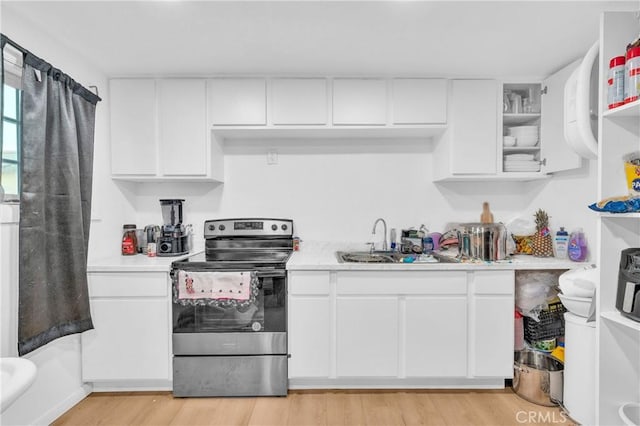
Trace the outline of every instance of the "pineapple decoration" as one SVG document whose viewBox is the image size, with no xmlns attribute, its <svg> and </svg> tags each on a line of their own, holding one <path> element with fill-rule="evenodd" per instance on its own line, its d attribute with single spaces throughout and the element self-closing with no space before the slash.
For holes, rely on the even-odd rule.
<svg viewBox="0 0 640 426">
<path fill-rule="evenodd" d="M 538 209 L 535 214 L 536 232 L 533 236 L 532 241 L 532 254 L 537 257 L 553 257 L 553 245 L 552 236 L 549 227 L 549 216 L 544 210 Z"/>
</svg>

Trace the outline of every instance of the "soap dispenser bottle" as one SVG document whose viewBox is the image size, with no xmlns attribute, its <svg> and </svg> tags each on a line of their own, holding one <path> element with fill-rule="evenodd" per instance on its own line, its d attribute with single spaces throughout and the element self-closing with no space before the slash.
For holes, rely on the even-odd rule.
<svg viewBox="0 0 640 426">
<path fill-rule="evenodd" d="M 578 230 L 572 232 L 569 238 L 568 251 L 568 255 L 570 260 L 578 262 L 582 262 L 586 260 L 587 256 L 587 247 L 586 238 L 581 228 L 576 229 Z"/>
<path fill-rule="evenodd" d="M 568 251 L 569 235 L 565 228 L 561 227 L 559 231 L 557 231 L 555 238 L 556 257 L 560 259 L 566 259 L 568 255 Z"/>
</svg>

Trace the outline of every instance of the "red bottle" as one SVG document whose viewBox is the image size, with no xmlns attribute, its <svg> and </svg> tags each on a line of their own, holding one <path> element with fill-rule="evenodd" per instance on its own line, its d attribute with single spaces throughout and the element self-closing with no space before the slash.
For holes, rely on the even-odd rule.
<svg viewBox="0 0 640 426">
<path fill-rule="evenodd" d="M 122 255 L 133 255 L 137 254 L 137 239 L 135 231 L 137 226 L 134 224 L 124 224 L 123 227 L 122 250 Z"/>
</svg>

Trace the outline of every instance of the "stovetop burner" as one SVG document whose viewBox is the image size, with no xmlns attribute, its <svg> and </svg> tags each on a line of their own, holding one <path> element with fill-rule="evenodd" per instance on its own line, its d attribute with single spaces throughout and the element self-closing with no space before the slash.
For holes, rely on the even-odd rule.
<svg viewBox="0 0 640 426">
<path fill-rule="evenodd" d="M 194 268 L 217 269 L 231 268 L 235 269 L 260 267 L 277 268 L 284 268 L 287 261 L 293 250 L 293 222 L 288 219 L 252 219 L 221 219 L 204 221 L 205 252 L 185 259 L 176 263 L 183 267 Z"/>
</svg>

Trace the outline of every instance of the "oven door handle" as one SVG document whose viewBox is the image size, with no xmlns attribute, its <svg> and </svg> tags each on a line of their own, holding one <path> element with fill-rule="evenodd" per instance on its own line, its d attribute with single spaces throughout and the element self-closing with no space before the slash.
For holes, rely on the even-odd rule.
<svg viewBox="0 0 640 426">
<path fill-rule="evenodd" d="M 273 271 L 256 271 L 257 277 L 260 278 L 276 278 L 285 277 L 286 275 L 286 271 L 284 270 L 275 270 Z"/>
</svg>

